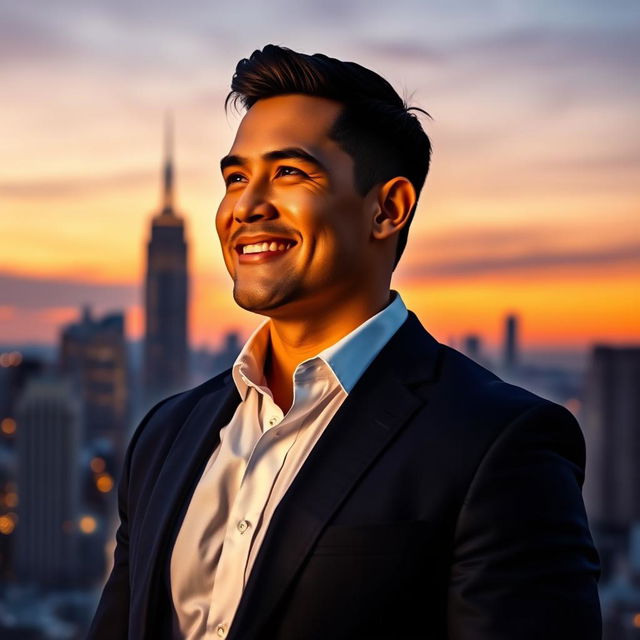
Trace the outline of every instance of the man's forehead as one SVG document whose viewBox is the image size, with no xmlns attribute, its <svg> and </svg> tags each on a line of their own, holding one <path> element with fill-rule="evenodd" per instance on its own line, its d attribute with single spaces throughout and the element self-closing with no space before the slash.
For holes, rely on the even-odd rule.
<svg viewBox="0 0 640 640">
<path fill-rule="evenodd" d="M 342 107 L 340 103 L 322 98 L 293 94 L 260 100 L 254 104 L 244 117 L 238 129 L 232 148 L 231 153 L 244 154 L 243 149 L 247 151 L 257 151 L 257 147 L 281 148 L 294 146 L 313 147 L 321 147 L 330 144 L 329 133 Z"/>
</svg>

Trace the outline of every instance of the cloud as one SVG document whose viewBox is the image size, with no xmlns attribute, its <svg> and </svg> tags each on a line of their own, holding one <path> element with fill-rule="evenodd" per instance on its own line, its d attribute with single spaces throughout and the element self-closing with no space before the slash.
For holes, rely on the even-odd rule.
<svg viewBox="0 0 640 640">
<path fill-rule="evenodd" d="M 427 77 L 429 86 L 439 86 L 439 78 L 458 92 L 463 87 L 508 82 L 512 76 L 524 85 L 535 79 L 543 85 L 555 79 L 561 83 L 556 87 L 562 101 L 575 90 L 613 89 L 638 94 L 637 83 L 628 82 L 640 62 L 640 40 L 637 36 L 637 27 L 621 19 L 616 25 L 551 23 L 531 18 L 523 18 L 504 27 L 493 26 L 460 36 L 453 31 L 438 36 L 437 40 L 419 32 L 410 33 L 404 38 L 389 38 L 386 34 L 374 36 L 364 35 L 358 41 L 363 51 L 368 54 L 376 54 L 402 65 L 409 65 L 430 71 Z"/>
<path fill-rule="evenodd" d="M 47 178 L 0 182 L 0 195 L 6 197 L 29 198 L 50 198 L 74 196 L 85 194 L 92 195 L 105 190 L 121 190 L 131 186 L 148 183 L 153 180 L 158 180 L 158 171 L 144 170 L 137 170 L 98 176 L 66 176 L 58 178 Z"/>
<path fill-rule="evenodd" d="M 402 62 L 431 63 L 440 63 L 446 61 L 446 57 L 442 49 L 432 45 L 428 45 L 421 41 L 393 40 L 394 41 L 371 40 L 366 39 L 360 42 L 361 48 L 366 52 L 374 53 L 378 55 Z"/>
<path fill-rule="evenodd" d="M 62 278 L 49 278 L 19 275 L 8 272 L 0 272 L 0 288 L 3 308 L 17 308 L 27 310 L 44 310 L 52 308 L 71 307 L 79 308 L 84 305 L 91 305 L 101 310 L 122 309 L 137 304 L 140 297 L 140 287 L 136 284 L 108 284 Z"/>
<path fill-rule="evenodd" d="M 620 172 L 630 170 L 637 170 L 640 166 L 640 151 L 633 149 L 616 149 L 610 150 L 606 149 L 598 150 L 598 155 L 591 157 L 587 157 L 583 154 L 570 159 L 564 158 L 560 159 L 551 157 L 537 160 L 535 164 L 536 169 L 553 173 L 560 171 L 564 176 L 573 170 L 584 171 L 613 172 Z"/>
<path fill-rule="evenodd" d="M 604 28 L 592 26 L 576 27 L 565 25 L 529 25 L 475 40 L 462 43 L 455 53 L 480 60 L 490 64 L 498 63 L 500 68 L 509 68 L 541 73 L 541 69 L 552 69 L 556 74 L 560 69 L 572 70 L 574 80 L 582 84 L 588 75 L 592 79 L 604 71 L 634 69 L 640 60 L 640 42 L 637 36 L 637 30 L 622 23 L 613 28 Z"/>
<path fill-rule="evenodd" d="M 3 11 L 0 21 L 0 58 L 3 66 L 31 60 L 48 59 L 70 55 L 74 52 L 74 47 L 68 38 L 64 38 L 64 33 L 51 28 L 45 21 L 35 20 L 24 14 L 18 7 L 13 7 L 11 12 Z"/>
<path fill-rule="evenodd" d="M 513 273 L 520 275 L 538 275 L 542 272 L 552 269 L 584 269 L 590 267 L 611 267 L 623 264 L 634 264 L 640 268 L 640 242 L 579 249 L 545 248 L 531 248 L 524 245 L 508 252 L 503 249 L 502 255 L 495 246 L 493 251 L 485 251 L 488 247 L 480 239 L 474 238 L 482 250 L 467 256 L 449 259 L 441 255 L 430 258 L 431 255 L 427 241 L 419 256 L 398 268 L 398 278 L 403 281 L 413 281 L 426 279 L 460 277 L 470 278 L 475 276 L 502 275 Z M 438 247 L 442 255 L 443 246 L 440 242 Z M 457 244 L 451 244 L 452 248 L 459 249 Z"/>
</svg>

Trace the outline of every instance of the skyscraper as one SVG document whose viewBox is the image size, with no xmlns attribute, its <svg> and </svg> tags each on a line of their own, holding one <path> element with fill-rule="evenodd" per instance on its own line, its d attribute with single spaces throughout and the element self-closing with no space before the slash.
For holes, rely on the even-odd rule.
<svg viewBox="0 0 640 640">
<path fill-rule="evenodd" d="M 476 334 L 470 334 L 463 337 L 462 351 L 469 357 L 475 361 L 480 363 L 482 360 L 481 350 L 482 352 L 482 340 L 480 336 Z"/>
<path fill-rule="evenodd" d="M 506 372 L 513 372 L 516 368 L 518 364 L 518 317 L 514 314 L 510 314 L 506 317 L 505 324 L 504 349 L 504 356 L 503 365 Z"/>
<path fill-rule="evenodd" d="M 587 470 L 585 482 L 585 498 L 590 515 L 596 525 L 627 531 L 632 524 L 640 521 L 640 347 L 596 346 L 592 352 L 583 411 L 583 424 L 587 446 Z"/>
<path fill-rule="evenodd" d="M 165 153 L 163 177 L 161 210 L 152 218 L 151 235 L 147 251 L 147 265 L 145 287 L 145 337 L 143 371 L 143 386 L 147 405 L 167 395 L 187 387 L 188 323 L 188 292 L 187 247 L 184 231 L 184 221 L 174 210 L 174 183 L 172 122 L 167 118 L 165 134 Z"/>
<path fill-rule="evenodd" d="M 80 428 L 80 407 L 69 384 L 61 378 L 33 378 L 28 384 L 18 404 L 16 433 L 18 462 L 17 488 L 18 492 L 18 523 L 16 529 L 16 576 L 20 582 L 48 586 L 70 585 L 75 580 L 77 567 L 76 540 L 76 522 L 79 511 L 79 492 L 78 471 Z"/>
<path fill-rule="evenodd" d="M 60 364 L 63 373 L 69 376 L 74 382 L 83 403 L 83 435 L 86 443 L 100 439 L 107 440 L 120 457 L 126 440 L 128 423 L 128 366 L 123 314 L 118 312 L 109 314 L 99 319 L 93 317 L 89 308 L 85 308 L 80 321 L 66 326 L 63 330 L 61 338 Z"/>
</svg>

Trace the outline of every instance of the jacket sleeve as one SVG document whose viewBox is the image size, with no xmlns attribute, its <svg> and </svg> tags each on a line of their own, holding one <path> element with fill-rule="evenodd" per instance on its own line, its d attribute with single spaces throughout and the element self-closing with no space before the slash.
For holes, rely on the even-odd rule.
<svg viewBox="0 0 640 640">
<path fill-rule="evenodd" d="M 116 545 L 114 553 L 114 564 L 103 590 L 99 603 L 90 627 L 86 640 L 124 640 L 128 638 L 130 593 L 129 572 L 129 480 L 134 448 L 138 438 L 144 427 L 163 401 L 152 408 L 141 422 L 132 437 L 127 449 L 118 486 L 118 501 L 119 525 L 116 532 Z"/>
<path fill-rule="evenodd" d="M 580 428 L 571 414 L 559 405 L 547 402 L 531 408 L 510 424 L 493 443 L 483 458 L 469 487 L 456 527 L 448 599 L 448 627 L 450 640 L 565 640 L 569 638 L 601 640 L 602 626 L 597 587 L 599 559 L 590 534 L 581 492 L 584 475 L 585 446 Z"/>
</svg>

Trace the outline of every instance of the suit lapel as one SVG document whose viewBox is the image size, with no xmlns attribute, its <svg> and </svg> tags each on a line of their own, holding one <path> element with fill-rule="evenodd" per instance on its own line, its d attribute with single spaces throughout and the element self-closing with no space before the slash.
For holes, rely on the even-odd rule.
<svg viewBox="0 0 640 640">
<path fill-rule="evenodd" d="M 160 472 L 150 497 L 141 525 L 137 544 L 136 563 L 132 568 L 136 584 L 133 590 L 132 611 L 147 612 L 147 617 L 141 621 L 137 637 L 144 638 L 149 615 L 154 615 L 155 603 L 162 580 L 166 552 L 173 540 L 178 525 L 177 518 L 189 500 L 204 466 L 219 441 L 219 432 L 231 419 L 240 399 L 234 384 L 228 376 L 223 387 L 202 397 L 191 412 L 175 439 Z"/>
<path fill-rule="evenodd" d="M 413 313 L 409 317 L 365 372 L 324 432 L 276 510 L 269 526 L 234 619 L 229 640 L 254 639 L 278 604 L 325 526 L 347 497 L 359 479 L 390 443 L 424 401 L 411 390 L 412 383 L 429 379 L 435 372 L 438 344 L 422 327 Z"/>
</svg>

